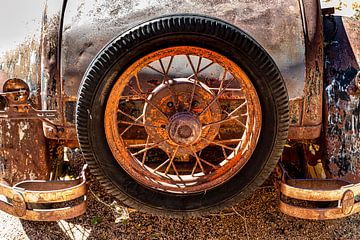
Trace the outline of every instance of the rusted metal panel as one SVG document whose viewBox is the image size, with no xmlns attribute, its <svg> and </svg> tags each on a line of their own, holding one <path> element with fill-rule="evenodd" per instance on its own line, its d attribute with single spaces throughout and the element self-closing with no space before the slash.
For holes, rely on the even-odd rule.
<svg viewBox="0 0 360 240">
<path fill-rule="evenodd" d="M 60 26 L 60 18 L 62 10 L 62 1 L 50 0 L 37 1 L 34 5 L 37 11 L 29 12 L 23 14 L 21 23 L 14 22 L 13 26 L 24 30 L 17 37 L 10 27 L 4 27 L 1 34 L 8 39 L 18 39 L 19 44 L 2 43 L 6 47 L 1 51 L 0 58 L 0 71 L 2 74 L 0 81 L 1 86 L 7 79 L 16 78 L 24 80 L 30 88 L 30 105 L 36 110 L 48 109 L 52 110 L 61 111 L 62 101 L 61 89 L 59 80 L 58 53 Z M 63 125 L 62 120 L 64 114 L 58 114 L 59 118 L 53 119 L 54 123 L 58 125 Z M 17 7 L 21 5 L 19 0 L 6 3 L 11 7 Z"/>
<path fill-rule="evenodd" d="M 50 170 L 50 167 L 48 162 L 46 144 L 42 129 L 42 122 L 39 120 L 2 120 L 0 126 L 0 168 L 3 172 L 0 176 L 1 178 L 6 180 L 9 184 L 14 184 L 25 179 L 48 179 Z"/>
<path fill-rule="evenodd" d="M 306 56 L 305 60 L 306 66 L 306 77 L 304 89 L 304 98 L 303 113 L 302 126 L 315 126 L 322 123 L 322 110 L 323 88 L 323 25 L 320 7 L 320 2 L 315 0 L 303 0 L 304 8 L 304 23 L 306 31 L 305 32 Z"/>
<path fill-rule="evenodd" d="M 111 39 L 121 33 L 142 22 L 165 15 L 186 13 L 199 14 L 215 17 L 231 23 L 250 34 L 254 38 L 268 51 L 279 67 L 286 82 L 290 98 L 304 97 L 305 61 L 305 45 L 304 34 L 300 5 L 297 0 L 277 0 L 239 1 L 235 3 L 229 0 L 219 1 L 195 1 L 191 0 L 185 1 L 156 0 L 146 1 L 139 0 L 135 1 L 83 1 L 70 0 L 66 9 L 63 36 L 63 43 L 62 54 L 63 58 L 62 75 L 64 83 L 64 92 L 67 97 L 76 97 L 79 84 L 86 69 L 99 50 Z"/>
<path fill-rule="evenodd" d="M 339 178 L 352 182 L 360 182 L 360 166 L 359 162 L 360 152 L 360 103 L 357 86 L 355 82 L 357 73 L 359 72 L 360 50 L 360 43 L 359 39 L 360 33 L 360 22 L 351 18 L 329 17 L 325 19 L 326 32 L 325 33 L 326 38 L 325 59 L 325 89 L 326 111 L 325 127 L 324 128 L 326 144 L 326 159 L 328 159 L 328 169 L 332 177 Z"/>
<path fill-rule="evenodd" d="M 14 21 L 12 27 L 5 27 L 1 29 L 3 38 L 1 42 L 3 47 L 0 54 L 0 92 L 3 92 L 3 85 L 9 79 L 21 79 L 25 81 L 28 87 L 29 93 L 29 98 L 26 102 L 11 103 L 14 104 L 20 104 L 25 112 L 19 114 L 15 111 L 5 111 L 5 115 L 15 115 L 19 118 L 31 118 L 38 115 L 36 112 L 25 111 L 25 109 L 30 109 L 42 110 L 42 104 L 48 99 L 52 98 L 53 94 L 44 94 L 43 90 L 48 84 L 46 77 L 49 73 L 54 72 L 54 66 L 51 62 L 57 49 L 57 36 L 50 35 L 50 29 L 45 27 L 50 24 L 56 29 L 51 31 L 58 31 L 58 24 L 57 17 L 61 12 L 61 1 L 51 0 L 47 1 L 39 1 L 33 4 L 38 8 L 36 12 L 25 12 L 21 17 L 22 21 L 18 23 L 16 17 Z M 6 180 L 9 184 L 14 184 L 25 179 L 48 179 L 50 172 L 50 165 L 47 152 L 46 140 L 43 131 L 43 123 L 39 120 L 9 120 L 0 120 L 0 162 L 1 178 Z M 22 1 L 8 1 L 7 6 L 12 7 L 20 6 Z M 7 7 L 0 9 L 0 16 L 6 16 Z M 16 32 L 20 35 L 15 35 L 13 28 L 15 27 L 23 30 Z M 12 40 L 6 43 L 6 39 Z M 13 44 L 14 39 L 18 40 Z M 14 106 L 15 109 L 21 106 Z M 49 45 L 53 47 L 46 47 Z"/>
<path fill-rule="evenodd" d="M 320 137 L 320 133 L 322 128 L 322 114 L 323 84 L 323 25 L 319 1 L 315 0 L 301 0 L 299 2 L 302 8 L 304 32 L 305 50 L 305 59 L 306 71 L 304 85 L 304 95 L 302 99 L 303 103 L 302 105 L 297 104 L 299 100 L 292 99 L 290 102 L 290 118 L 291 120 L 288 138 L 293 140 L 314 139 Z M 302 110 L 299 116 L 299 110 L 300 106 Z M 297 120 L 295 125 L 292 121 Z"/>
</svg>

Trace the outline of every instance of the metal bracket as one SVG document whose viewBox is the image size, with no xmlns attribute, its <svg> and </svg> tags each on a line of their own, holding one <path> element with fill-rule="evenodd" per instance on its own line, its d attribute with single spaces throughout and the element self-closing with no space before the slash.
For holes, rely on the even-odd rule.
<svg viewBox="0 0 360 240">
<path fill-rule="evenodd" d="M 288 179 L 285 169 L 283 171 L 283 177 L 280 186 L 280 190 L 281 194 L 280 199 L 280 210 L 284 213 L 291 216 L 305 219 L 322 220 L 335 219 L 349 216 L 356 213 L 360 212 L 360 202 L 356 202 L 356 196 L 360 195 L 360 184 L 352 184 L 346 181 L 337 179 Z M 337 206 L 321 207 L 318 206 L 327 202 L 337 202 Z"/>
<path fill-rule="evenodd" d="M 0 119 L 38 119 L 46 121 L 57 117 L 57 111 L 53 110 L 38 110 L 34 108 L 29 102 L 30 92 L 29 87 L 25 81 L 20 79 L 15 78 L 13 79 L 9 79 L 4 83 L 2 92 L 0 92 L 0 100 L 3 99 L 2 103 L 4 104 L 3 109 L 0 110 Z"/>
<path fill-rule="evenodd" d="M 11 187 L 0 181 L 0 195 L 2 195 L 8 199 L 8 201 L 4 201 L 0 199 L 0 210 L 25 220 L 40 221 L 54 221 L 73 218 L 82 215 L 86 210 L 87 205 L 86 198 L 87 187 L 86 184 L 85 172 L 87 165 L 85 165 L 80 175 L 79 179 L 67 181 L 44 181 L 38 180 L 24 181 L 17 184 L 13 187 Z M 49 207 L 44 209 L 44 204 L 50 205 L 48 203 L 66 204 L 66 207 L 56 208 Z M 42 204 L 40 209 L 35 208 L 37 204 Z"/>
<path fill-rule="evenodd" d="M 6 107 L 5 107 L 4 111 L 0 111 L 0 119 L 38 119 L 42 120 L 45 119 L 49 120 L 54 119 L 57 117 L 57 111 L 55 110 L 39 110 L 35 109 L 29 104 L 11 104 L 10 106 Z"/>
</svg>

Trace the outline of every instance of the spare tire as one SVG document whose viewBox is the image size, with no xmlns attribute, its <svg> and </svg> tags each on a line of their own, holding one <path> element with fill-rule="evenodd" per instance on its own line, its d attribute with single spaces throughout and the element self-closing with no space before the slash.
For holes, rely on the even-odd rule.
<svg viewBox="0 0 360 240">
<path fill-rule="evenodd" d="M 255 40 L 239 29 L 220 20 L 195 15 L 164 16 L 142 24 L 118 36 L 100 51 L 86 71 L 79 90 L 76 121 L 78 136 L 82 152 L 92 171 L 106 190 L 129 206 L 151 213 L 172 216 L 189 216 L 206 214 L 212 211 L 222 209 L 243 199 L 267 178 L 278 161 L 287 138 L 289 116 L 287 91 L 279 70 L 268 54 Z"/>
</svg>

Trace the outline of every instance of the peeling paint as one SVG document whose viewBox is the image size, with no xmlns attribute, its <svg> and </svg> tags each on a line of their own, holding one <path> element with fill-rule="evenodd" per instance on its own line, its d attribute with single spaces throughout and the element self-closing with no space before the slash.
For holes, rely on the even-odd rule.
<svg viewBox="0 0 360 240">
<path fill-rule="evenodd" d="M 359 54 L 360 50 L 357 39 L 360 34 L 360 23 L 347 18 L 334 17 L 324 20 L 328 30 L 326 33 L 327 37 L 327 46 L 325 50 L 325 93 L 327 116 L 325 127 L 326 149 L 327 153 L 328 169 L 330 173 L 333 177 L 339 177 L 354 183 L 360 180 L 360 103 L 359 95 L 353 92 L 353 87 L 356 75 L 359 71 Z"/>
<path fill-rule="evenodd" d="M 199 14 L 218 18 L 236 26 L 245 31 L 264 47 L 274 60 L 282 73 L 286 83 L 290 98 L 302 97 L 304 93 L 305 65 L 305 43 L 299 2 L 295 0 L 240 1 L 224 0 L 220 1 L 190 0 L 185 1 L 173 0 L 156 0 L 146 1 L 142 0 L 130 1 L 80 0 L 82 1 L 69 1 L 65 17 L 63 37 L 64 41 L 62 50 L 63 64 L 64 92 L 69 97 L 75 97 L 82 77 L 88 66 L 97 53 L 114 37 L 143 22 L 158 17 L 171 14 Z M 280 10 L 282 14 L 278 15 Z M 281 28 L 281 34 L 278 33 Z"/>
<path fill-rule="evenodd" d="M 22 120 L 19 124 L 19 131 L 18 129 L 19 137 L 20 141 L 22 141 L 24 138 L 26 131 L 26 130 L 30 129 L 28 128 L 30 127 L 28 122 L 24 122 Z M 19 142 L 20 145 L 22 143 L 20 142 Z"/>
</svg>

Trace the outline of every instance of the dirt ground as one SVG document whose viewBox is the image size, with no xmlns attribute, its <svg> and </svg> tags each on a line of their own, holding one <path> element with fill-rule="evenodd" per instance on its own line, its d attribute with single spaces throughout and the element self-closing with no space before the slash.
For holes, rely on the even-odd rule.
<svg viewBox="0 0 360 240">
<path fill-rule="evenodd" d="M 114 199 L 102 193 L 101 188 L 95 180 L 90 180 L 90 191 L 88 195 L 88 210 L 84 215 L 72 220 L 53 222 L 32 222 L 19 220 L 0 211 L 0 240 L 7 240 L 14 239 L 69 240 L 104 239 L 108 240 L 119 239 L 220 239 L 322 239 L 360 239 L 360 214 L 345 219 L 325 221 L 309 221 L 297 219 L 282 214 L 278 208 L 278 194 L 272 185 L 262 187 L 244 202 L 234 207 L 221 212 L 204 217 L 185 219 L 169 219 L 161 217 L 157 217 L 131 210 L 114 203 Z M 77 163 L 81 165 L 81 161 Z"/>
</svg>

